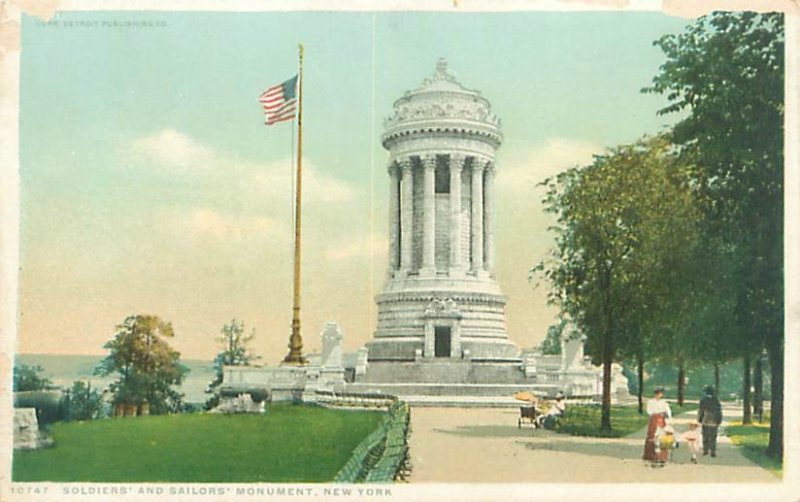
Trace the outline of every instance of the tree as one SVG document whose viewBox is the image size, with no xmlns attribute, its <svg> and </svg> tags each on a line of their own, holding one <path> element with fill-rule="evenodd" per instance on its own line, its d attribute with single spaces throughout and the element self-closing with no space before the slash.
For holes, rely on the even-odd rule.
<svg viewBox="0 0 800 502">
<path fill-rule="evenodd" d="M 670 104 L 659 113 L 690 112 L 674 127 L 674 139 L 696 162 L 693 176 L 708 201 L 704 209 L 710 222 L 709 229 L 722 240 L 732 259 L 734 281 L 738 285 L 735 321 L 748 334 L 755 347 L 766 346 L 772 375 L 770 439 L 767 454 L 781 459 L 783 450 L 783 306 L 783 203 L 784 17 L 781 13 L 762 14 L 746 13 L 717 13 L 701 18 L 682 34 L 665 36 L 654 43 L 665 52 L 666 60 L 646 92 L 665 93 Z"/>
<path fill-rule="evenodd" d="M 543 355 L 557 355 L 561 354 L 561 338 L 567 321 L 561 316 L 554 324 L 548 327 L 545 338 L 541 343 L 539 347 Z"/>
<path fill-rule="evenodd" d="M 136 414 L 142 414 L 145 409 L 154 414 L 180 411 L 182 395 L 171 386 L 179 385 L 188 369 L 180 363 L 180 354 L 169 346 L 165 339 L 175 337 L 171 324 L 151 315 L 133 315 L 126 318 L 122 324 L 118 326 L 116 336 L 103 346 L 109 350 L 109 355 L 101 361 L 94 373 L 104 376 L 116 373 L 120 378 L 110 385 L 114 404 L 136 408 Z"/>
<path fill-rule="evenodd" d="M 223 370 L 224 366 L 246 366 L 260 358 L 252 353 L 248 345 L 255 336 L 254 328 L 249 335 L 244 335 L 244 322 L 233 319 L 230 324 L 224 325 L 221 331 L 221 335 L 218 337 L 223 349 L 214 359 L 214 365 L 215 377 L 209 384 L 207 392 L 212 393 L 219 387 L 223 380 Z M 217 405 L 219 401 L 219 395 L 214 395 L 206 402 L 206 408 L 209 409 Z"/>
<path fill-rule="evenodd" d="M 681 268 L 672 266 L 682 254 L 693 252 L 697 214 L 691 192 L 683 181 L 683 171 L 678 164 L 667 135 L 612 149 L 607 155 L 597 156 L 590 166 L 571 169 L 544 183 L 549 187 L 544 201 L 547 211 L 557 215 L 556 244 L 550 257 L 535 268 L 542 271 L 552 287 L 549 299 L 560 307 L 563 315 L 568 316 L 587 337 L 586 350 L 595 363 L 603 366 L 601 430 L 610 430 L 610 391 L 612 362 L 643 351 L 642 337 L 648 332 L 643 327 L 647 317 L 668 318 L 667 309 L 675 303 L 658 300 L 677 296 L 677 290 L 668 286 L 680 282 L 681 274 L 665 284 L 664 279 L 676 274 Z"/>
<path fill-rule="evenodd" d="M 15 366 L 13 370 L 13 392 L 33 391 L 37 391 L 49 389 L 53 387 L 52 381 L 48 378 L 43 376 L 44 368 L 38 365 L 34 366 L 23 365 Z"/>
<path fill-rule="evenodd" d="M 92 389 L 90 383 L 84 383 L 83 381 L 77 380 L 70 389 L 65 390 L 62 400 L 62 406 L 64 410 L 64 420 L 91 420 L 99 417 L 102 411 L 103 403 L 103 399 L 101 394 L 96 389 Z"/>
</svg>

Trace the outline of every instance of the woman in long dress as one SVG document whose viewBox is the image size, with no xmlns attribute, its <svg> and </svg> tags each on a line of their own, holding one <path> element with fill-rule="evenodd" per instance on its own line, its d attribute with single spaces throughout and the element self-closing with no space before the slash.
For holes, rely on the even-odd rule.
<svg viewBox="0 0 800 502">
<path fill-rule="evenodd" d="M 657 388 L 654 392 L 654 397 L 647 402 L 647 411 L 649 418 L 645 443 L 644 448 L 643 459 L 662 464 L 666 462 L 668 458 L 669 452 L 666 448 L 660 448 L 657 442 L 659 439 L 657 433 L 658 429 L 663 429 L 672 418 L 671 410 L 667 401 L 663 399 L 663 389 Z"/>
</svg>

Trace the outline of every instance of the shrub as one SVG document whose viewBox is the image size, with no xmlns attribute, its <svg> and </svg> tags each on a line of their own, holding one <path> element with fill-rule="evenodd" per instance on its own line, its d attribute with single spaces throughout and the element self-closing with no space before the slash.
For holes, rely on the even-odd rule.
<svg viewBox="0 0 800 502">
<path fill-rule="evenodd" d="M 98 391 L 82 381 L 75 381 L 71 389 L 66 390 L 61 400 L 61 404 L 64 420 L 92 420 L 101 416 L 103 408 L 103 400 L 102 396 Z"/>
</svg>

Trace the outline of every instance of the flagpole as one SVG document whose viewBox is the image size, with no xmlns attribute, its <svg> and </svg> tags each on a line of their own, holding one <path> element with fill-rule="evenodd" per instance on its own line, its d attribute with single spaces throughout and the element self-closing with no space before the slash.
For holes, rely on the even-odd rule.
<svg viewBox="0 0 800 502">
<path fill-rule="evenodd" d="M 295 206 L 294 263 L 293 306 L 293 314 L 289 344 L 289 351 L 282 364 L 293 365 L 305 365 L 307 361 L 302 353 L 303 344 L 300 330 L 301 254 L 301 228 L 302 162 L 302 128 L 303 106 L 303 45 L 299 44 L 298 94 L 297 135 L 297 153 Z"/>
</svg>

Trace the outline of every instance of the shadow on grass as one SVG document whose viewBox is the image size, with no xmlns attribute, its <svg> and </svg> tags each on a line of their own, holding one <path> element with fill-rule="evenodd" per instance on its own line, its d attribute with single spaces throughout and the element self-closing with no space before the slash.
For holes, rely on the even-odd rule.
<svg viewBox="0 0 800 502">
<path fill-rule="evenodd" d="M 743 425 L 739 423 L 730 425 L 725 429 L 725 434 L 730 438 L 732 443 L 738 446 L 742 455 L 763 468 L 769 471 L 777 477 L 782 478 L 782 472 L 783 464 L 781 459 L 776 459 L 767 455 L 766 450 L 769 439 L 769 425 L 765 424 L 757 424 Z"/>
</svg>

